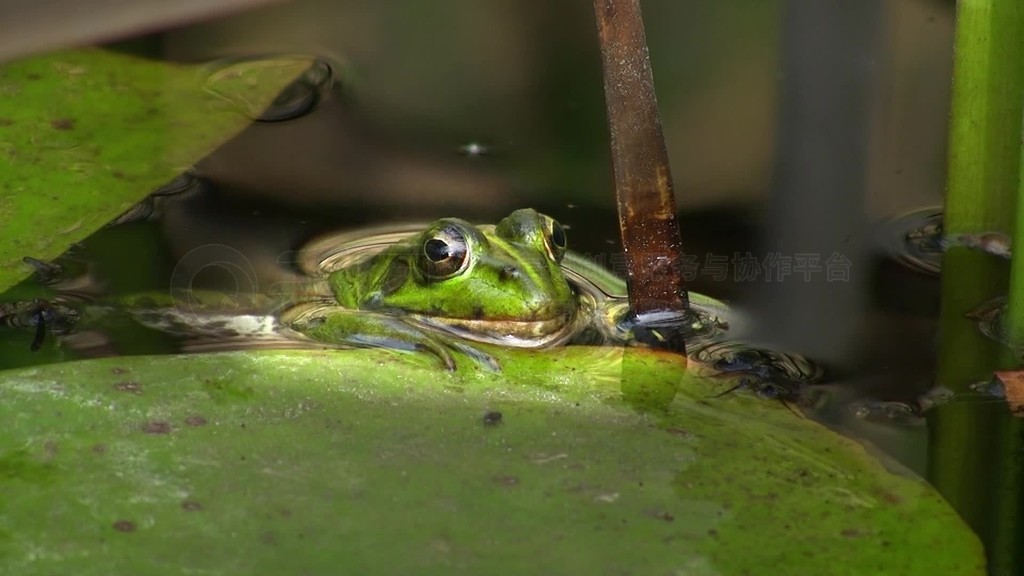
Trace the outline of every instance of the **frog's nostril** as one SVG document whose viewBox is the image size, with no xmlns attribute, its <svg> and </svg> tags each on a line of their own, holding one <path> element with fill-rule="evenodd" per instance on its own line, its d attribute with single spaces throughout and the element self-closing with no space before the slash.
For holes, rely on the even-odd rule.
<svg viewBox="0 0 1024 576">
<path fill-rule="evenodd" d="M 500 275 L 502 280 L 511 280 L 518 277 L 520 273 L 518 268 L 514 266 L 510 265 L 502 268 Z"/>
</svg>

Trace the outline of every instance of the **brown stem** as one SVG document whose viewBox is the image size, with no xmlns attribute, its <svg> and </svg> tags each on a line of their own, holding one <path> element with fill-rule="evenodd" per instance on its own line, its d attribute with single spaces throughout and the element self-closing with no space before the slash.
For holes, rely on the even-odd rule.
<svg viewBox="0 0 1024 576">
<path fill-rule="evenodd" d="M 632 311 L 639 318 L 655 313 L 683 316 L 688 309 L 688 300 L 682 278 L 682 248 L 675 207 L 670 169 L 659 116 L 639 0 L 594 0 L 604 74 L 604 86 L 620 226 L 626 256 L 628 293 Z M 682 349 L 682 341 L 669 347 Z"/>
</svg>

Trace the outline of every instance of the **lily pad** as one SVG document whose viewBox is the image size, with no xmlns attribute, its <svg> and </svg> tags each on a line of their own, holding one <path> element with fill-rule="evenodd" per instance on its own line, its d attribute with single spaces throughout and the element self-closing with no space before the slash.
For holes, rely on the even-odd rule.
<svg viewBox="0 0 1024 576">
<path fill-rule="evenodd" d="M 160 62 L 97 49 L 82 49 L 0 64 L 0 228 L 4 237 L 0 247 L 0 292 L 5 290 L 32 272 L 20 259 L 26 256 L 49 261 L 120 214 L 142 198 L 189 167 L 251 123 L 247 112 L 268 106 L 278 93 L 314 63 L 313 59 L 292 57 L 282 60 L 257 80 L 245 77 L 244 94 L 233 100 L 208 84 L 213 71 L 204 66 Z"/>
<path fill-rule="evenodd" d="M 547 351 L 493 350 L 504 367 L 499 373 L 466 365 L 447 373 L 426 357 L 376 350 L 253 352 L 93 360 L 0 372 L 0 573 L 23 574 L 532 574 L 935 574 L 985 574 L 981 545 L 948 505 L 923 481 L 890 473 L 859 445 L 773 403 L 742 394 L 710 398 L 729 383 L 695 376 L 674 356 L 632 349 L 572 347 Z"/>
</svg>

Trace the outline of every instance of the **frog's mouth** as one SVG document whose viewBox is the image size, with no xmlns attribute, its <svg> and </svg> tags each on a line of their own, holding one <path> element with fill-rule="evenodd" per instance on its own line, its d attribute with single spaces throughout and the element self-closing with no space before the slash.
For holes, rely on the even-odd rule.
<svg viewBox="0 0 1024 576">
<path fill-rule="evenodd" d="M 411 315 L 411 320 L 426 327 L 451 333 L 465 339 L 516 347 L 531 348 L 560 345 L 568 341 L 574 334 L 578 315 L 569 312 L 545 319 L 523 320 L 466 319 L 417 315 Z"/>
</svg>

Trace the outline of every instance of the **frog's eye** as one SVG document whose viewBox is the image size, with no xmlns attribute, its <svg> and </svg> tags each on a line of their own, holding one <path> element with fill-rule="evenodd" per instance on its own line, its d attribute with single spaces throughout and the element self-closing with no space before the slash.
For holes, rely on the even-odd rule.
<svg viewBox="0 0 1024 576">
<path fill-rule="evenodd" d="M 418 260 L 421 272 L 428 278 L 432 280 L 442 280 L 458 274 L 464 271 L 469 261 L 469 249 L 464 235 L 456 226 L 446 225 L 427 236 L 422 245 Z"/>
<path fill-rule="evenodd" d="M 550 253 L 553 259 L 557 262 L 561 262 L 567 247 L 567 242 L 565 230 L 558 222 L 553 219 L 548 218 L 549 222 L 548 230 L 545 239 Z"/>
</svg>

